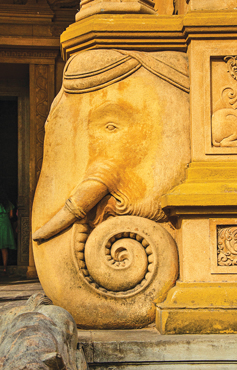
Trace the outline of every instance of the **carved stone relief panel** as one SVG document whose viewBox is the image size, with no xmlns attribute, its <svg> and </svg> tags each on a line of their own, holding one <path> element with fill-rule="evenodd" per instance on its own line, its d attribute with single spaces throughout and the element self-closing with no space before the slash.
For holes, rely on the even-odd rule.
<svg viewBox="0 0 237 370">
<path fill-rule="evenodd" d="M 230 225 L 226 226 L 220 225 L 222 226 L 217 226 L 217 265 L 220 266 L 233 266 L 237 265 L 237 225 Z"/>
<path fill-rule="evenodd" d="M 237 148 L 237 81 L 237 63 L 236 56 L 224 56 L 226 57 L 212 60 L 212 126 L 212 146 L 214 147 Z"/>
<path fill-rule="evenodd" d="M 233 55 L 212 55 L 209 57 L 210 71 L 210 84 L 207 82 L 208 89 L 206 89 L 205 100 L 205 115 L 206 137 L 206 150 L 207 154 L 237 154 L 237 56 Z"/>
<path fill-rule="evenodd" d="M 230 88 L 236 91 L 237 86 L 237 82 L 228 71 L 229 67 L 228 63 L 229 57 L 233 57 L 237 56 L 236 40 L 232 39 L 226 40 L 207 40 L 204 42 L 192 41 L 192 47 L 190 47 L 190 70 L 195 71 L 192 73 L 191 84 L 190 104 L 191 108 L 191 120 L 192 130 L 191 130 L 193 161 L 237 161 L 237 147 L 233 145 L 232 140 L 234 136 L 229 138 L 228 143 L 222 135 L 217 132 L 215 121 L 218 119 L 214 117 L 214 125 L 213 122 L 213 116 L 216 111 L 222 109 L 231 109 L 235 115 L 235 110 L 232 103 L 232 100 L 228 98 L 229 91 L 224 89 Z"/>
<path fill-rule="evenodd" d="M 227 274 L 237 274 L 237 219 L 224 218 L 222 219 L 210 219 L 210 234 L 211 256 L 211 274 L 218 274 L 222 273 Z"/>
</svg>

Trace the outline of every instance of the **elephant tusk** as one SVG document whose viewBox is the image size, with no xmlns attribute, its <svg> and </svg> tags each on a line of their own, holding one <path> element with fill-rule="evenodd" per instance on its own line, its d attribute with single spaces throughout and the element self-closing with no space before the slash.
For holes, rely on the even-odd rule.
<svg viewBox="0 0 237 370">
<path fill-rule="evenodd" d="M 103 183 L 95 179 L 88 179 L 80 183 L 75 192 L 66 202 L 64 206 L 60 209 L 58 213 L 49 220 L 46 224 L 36 231 L 33 235 L 33 240 L 40 242 L 41 241 L 46 240 L 56 235 L 60 232 L 64 230 L 76 221 L 76 220 L 85 218 L 88 212 L 105 196 L 109 193 L 107 186 Z"/>
</svg>

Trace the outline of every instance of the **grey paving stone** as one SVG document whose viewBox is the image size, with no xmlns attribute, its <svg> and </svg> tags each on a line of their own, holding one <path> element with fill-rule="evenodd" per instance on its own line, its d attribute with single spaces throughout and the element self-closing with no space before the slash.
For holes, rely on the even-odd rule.
<svg viewBox="0 0 237 370">
<path fill-rule="evenodd" d="M 4 277 L 0 281 L 0 313 L 4 312 L 7 309 L 14 308 L 12 307 L 23 305 L 32 294 L 39 292 L 44 292 L 38 279 L 30 280 L 25 279 L 16 277 Z"/>
</svg>

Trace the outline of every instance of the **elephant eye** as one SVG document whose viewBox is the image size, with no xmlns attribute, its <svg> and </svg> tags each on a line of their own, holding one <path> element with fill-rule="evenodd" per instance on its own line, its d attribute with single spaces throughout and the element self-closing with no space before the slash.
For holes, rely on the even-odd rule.
<svg viewBox="0 0 237 370">
<path fill-rule="evenodd" d="M 106 129 L 109 131 L 113 131 L 117 128 L 114 124 L 110 123 L 109 122 L 106 126 Z"/>
</svg>

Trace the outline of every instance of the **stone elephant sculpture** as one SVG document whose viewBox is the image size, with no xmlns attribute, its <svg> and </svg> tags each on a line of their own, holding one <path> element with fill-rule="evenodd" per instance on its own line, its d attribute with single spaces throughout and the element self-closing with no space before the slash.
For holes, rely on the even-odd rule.
<svg viewBox="0 0 237 370">
<path fill-rule="evenodd" d="M 160 197 L 184 179 L 185 166 L 190 160 L 189 107 L 189 81 L 185 54 L 172 52 L 147 53 L 116 50 L 90 50 L 71 56 L 65 67 L 62 89 L 53 102 L 46 124 L 43 165 L 35 196 L 33 209 L 34 255 L 38 274 L 44 290 L 54 303 L 68 310 L 74 317 L 80 328 L 133 328 L 145 326 L 154 321 L 155 313 L 154 302 L 161 301 L 175 282 L 178 272 L 178 260 L 176 244 L 166 229 L 170 218 L 161 210 Z"/>
</svg>

